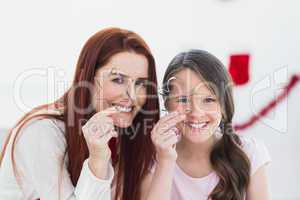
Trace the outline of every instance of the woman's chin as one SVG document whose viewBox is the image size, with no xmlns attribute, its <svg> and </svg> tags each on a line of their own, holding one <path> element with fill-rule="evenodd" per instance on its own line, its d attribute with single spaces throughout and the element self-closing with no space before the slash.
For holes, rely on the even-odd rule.
<svg viewBox="0 0 300 200">
<path fill-rule="evenodd" d="M 115 124 L 116 127 L 121 128 L 127 128 L 131 126 L 131 124 Z"/>
<path fill-rule="evenodd" d="M 121 128 L 127 128 L 131 126 L 133 121 L 131 118 L 115 118 L 114 120 L 113 118 L 114 124 L 115 126 Z"/>
<path fill-rule="evenodd" d="M 118 113 L 113 115 L 112 118 L 114 122 L 114 125 L 120 128 L 127 128 L 131 126 L 133 122 L 133 120 L 137 113 L 136 111 L 131 111 L 133 112 L 125 113 Z"/>
</svg>

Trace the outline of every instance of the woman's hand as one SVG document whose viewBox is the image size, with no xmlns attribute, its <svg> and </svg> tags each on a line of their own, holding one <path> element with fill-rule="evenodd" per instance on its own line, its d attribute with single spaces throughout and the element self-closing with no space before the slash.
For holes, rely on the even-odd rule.
<svg viewBox="0 0 300 200">
<path fill-rule="evenodd" d="M 114 128 L 113 119 L 112 121 L 111 115 L 119 112 L 115 107 L 111 107 L 107 109 L 99 112 L 92 116 L 82 128 L 83 133 L 89 150 L 89 155 L 90 159 L 100 161 L 107 161 L 109 160 L 111 156 L 111 152 L 108 145 L 109 140 L 113 137 L 117 137 L 118 135 Z"/>
<path fill-rule="evenodd" d="M 177 157 L 177 153 L 175 148 L 178 141 L 178 129 L 176 128 L 176 124 L 184 120 L 186 116 L 177 112 L 174 112 L 160 119 L 156 125 L 154 127 L 151 133 L 151 138 L 156 148 L 158 162 L 172 161 L 176 161 Z"/>
</svg>

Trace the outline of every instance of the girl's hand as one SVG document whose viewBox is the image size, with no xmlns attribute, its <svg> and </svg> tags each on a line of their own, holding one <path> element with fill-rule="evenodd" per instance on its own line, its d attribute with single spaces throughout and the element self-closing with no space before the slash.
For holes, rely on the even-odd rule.
<svg viewBox="0 0 300 200">
<path fill-rule="evenodd" d="M 113 137 L 117 137 L 118 135 L 114 128 L 113 119 L 112 121 L 111 115 L 120 112 L 114 107 L 110 107 L 93 115 L 82 128 L 83 133 L 89 150 L 89 155 L 90 159 L 100 161 L 107 161 L 109 160 L 111 156 L 111 152 L 108 145 L 109 140 Z"/>
<path fill-rule="evenodd" d="M 177 112 L 174 112 L 160 119 L 156 125 L 154 127 L 151 133 L 151 138 L 153 143 L 156 148 L 157 156 L 157 158 L 159 162 L 170 161 L 176 161 L 177 157 L 177 153 L 175 148 L 178 141 L 178 129 L 176 128 L 176 124 L 182 121 L 186 118 L 185 114 L 181 114 Z"/>
</svg>

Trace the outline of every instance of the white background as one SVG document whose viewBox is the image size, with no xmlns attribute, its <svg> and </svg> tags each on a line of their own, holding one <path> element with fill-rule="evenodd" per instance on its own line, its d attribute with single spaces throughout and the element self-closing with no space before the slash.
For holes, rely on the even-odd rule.
<svg viewBox="0 0 300 200">
<path fill-rule="evenodd" d="M 265 105 L 279 93 L 294 72 L 300 74 L 300 2 L 296 0 L 235 0 L 161 1 L 117 1 L 113 0 L 107 1 L 65 1 L 35 1 L 31 0 L 23 1 L 12 0 L 1 3 L 0 10 L 0 64 L 1 68 L 0 89 L 1 93 L 0 104 L 1 115 L 0 128 L 9 128 L 26 111 L 35 106 L 52 101 L 60 96 L 71 82 L 79 53 L 86 40 L 95 32 L 106 27 L 116 26 L 132 30 L 140 34 L 150 46 L 157 61 L 158 75 L 160 82 L 167 65 L 171 58 L 181 51 L 193 48 L 205 49 L 216 55 L 228 66 L 229 55 L 235 53 L 251 53 L 250 74 L 251 80 L 247 85 L 235 88 L 236 110 L 235 123 L 243 122 Z M 292 200 L 300 199 L 300 162 L 298 153 L 300 145 L 299 118 L 300 111 L 299 104 L 300 83 L 285 101 L 264 119 L 249 129 L 240 133 L 254 136 L 263 140 L 269 149 L 273 161 L 269 169 L 273 199 Z M 17 80 L 23 80 L 19 88 Z M 32 73 L 36 74 L 31 76 L 23 76 Z"/>
</svg>

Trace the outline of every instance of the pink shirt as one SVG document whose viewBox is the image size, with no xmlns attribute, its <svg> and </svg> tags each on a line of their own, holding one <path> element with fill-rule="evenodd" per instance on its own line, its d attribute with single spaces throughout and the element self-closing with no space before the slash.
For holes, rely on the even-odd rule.
<svg viewBox="0 0 300 200">
<path fill-rule="evenodd" d="M 213 190 L 218 183 L 219 179 L 215 172 L 212 172 L 207 176 L 200 178 L 194 178 L 187 175 L 176 163 L 173 180 L 172 187 L 171 200 L 207 200 L 209 195 Z M 251 163 L 251 168 L 250 170 L 251 176 L 262 166 L 270 162 L 271 160 L 268 152 L 263 142 L 256 140 L 252 138 L 241 137 L 242 142 L 243 146 L 242 148 L 249 158 Z"/>
</svg>

